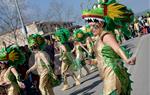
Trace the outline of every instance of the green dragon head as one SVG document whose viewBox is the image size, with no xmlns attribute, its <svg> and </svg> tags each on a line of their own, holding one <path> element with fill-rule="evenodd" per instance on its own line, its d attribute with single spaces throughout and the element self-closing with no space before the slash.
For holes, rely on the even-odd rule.
<svg viewBox="0 0 150 95">
<path fill-rule="evenodd" d="M 29 36 L 28 39 L 28 43 L 30 47 L 35 46 L 37 46 L 41 49 L 43 49 L 45 45 L 45 42 L 44 37 L 40 36 L 42 35 L 37 34 L 33 34 Z"/>
<path fill-rule="evenodd" d="M 75 40 L 80 42 L 85 41 L 86 37 L 86 34 L 80 29 L 76 29 L 75 31 L 74 29 L 74 33 L 73 36 Z"/>
<path fill-rule="evenodd" d="M 90 25 L 86 25 L 82 27 L 82 28 L 74 30 L 74 32 L 73 36 L 76 41 L 82 42 L 86 41 L 87 36 L 88 37 L 92 37 L 93 35 L 93 33 L 92 33 Z"/>
<path fill-rule="evenodd" d="M 12 46 L 9 46 L 5 48 L 3 48 L 0 52 L 0 61 L 2 62 L 6 61 L 5 62 L 7 61 L 8 62 L 10 66 L 16 66 L 16 68 L 19 64 L 23 64 L 25 61 L 25 57 L 23 53 L 21 52 L 23 51 L 20 51 L 19 47 L 15 45 L 10 45 Z"/>
<path fill-rule="evenodd" d="M 64 28 L 60 28 L 56 30 L 55 35 L 55 39 L 59 41 L 63 44 L 68 41 L 70 37 L 70 33 L 68 29 Z"/>
<path fill-rule="evenodd" d="M 112 31 L 113 33 L 114 29 L 121 28 L 127 25 L 128 25 L 133 22 L 134 16 L 133 12 L 131 10 L 127 9 L 127 7 L 121 4 L 115 2 L 117 1 L 113 0 L 109 0 L 106 2 L 102 2 L 102 0 L 98 0 L 100 1 L 96 4 L 95 3 L 92 9 L 87 9 L 82 11 L 82 18 L 86 20 L 88 22 L 95 22 L 99 23 L 100 22 L 104 22 L 105 24 L 105 25 L 104 29 L 108 31 Z M 132 34 L 130 33 L 125 33 L 127 32 L 123 33 L 127 36 L 129 36 Z"/>
</svg>

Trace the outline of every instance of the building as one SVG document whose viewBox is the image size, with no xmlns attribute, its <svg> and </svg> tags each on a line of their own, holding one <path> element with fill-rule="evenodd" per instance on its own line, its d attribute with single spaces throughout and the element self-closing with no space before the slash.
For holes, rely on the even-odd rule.
<svg viewBox="0 0 150 95">
<path fill-rule="evenodd" d="M 44 35 L 48 35 L 54 32 L 56 28 L 63 27 L 68 28 L 73 26 L 73 22 L 35 22 L 27 24 L 26 23 L 27 32 L 28 32 L 27 36 L 31 35 L 32 34 L 38 33 Z M 27 40 L 25 36 L 25 33 L 21 31 L 23 30 L 22 28 L 18 28 L 16 31 L 12 31 L 4 32 L 0 34 L 0 50 L 3 46 L 4 47 L 2 43 L 3 43 L 3 40 L 6 44 L 6 46 L 8 46 L 14 44 L 18 44 L 19 46 L 23 46 L 27 44 Z"/>
</svg>

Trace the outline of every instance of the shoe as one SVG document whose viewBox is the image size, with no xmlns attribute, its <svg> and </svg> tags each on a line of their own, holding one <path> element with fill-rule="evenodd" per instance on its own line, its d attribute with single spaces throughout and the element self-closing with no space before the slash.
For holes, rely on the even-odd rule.
<svg viewBox="0 0 150 95">
<path fill-rule="evenodd" d="M 79 85 L 80 85 L 80 81 L 78 79 L 76 82 L 76 86 Z"/>
<path fill-rule="evenodd" d="M 78 75 L 77 78 L 80 79 L 81 79 L 81 75 Z"/>
<path fill-rule="evenodd" d="M 66 90 L 71 86 L 68 85 L 64 85 L 62 89 L 60 90 L 64 91 Z"/>
<path fill-rule="evenodd" d="M 95 65 L 94 67 L 93 65 L 90 69 L 90 71 L 95 71 L 96 69 Z"/>
</svg>

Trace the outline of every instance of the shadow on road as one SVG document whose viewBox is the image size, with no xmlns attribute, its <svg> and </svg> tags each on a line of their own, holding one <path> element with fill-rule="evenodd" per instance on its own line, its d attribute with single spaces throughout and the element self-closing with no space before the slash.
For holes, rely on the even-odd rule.
<svg viewBox="0 0 150 95">
<path fill-rule="evenodd" d="M 99 74 L 96 74 L 96 75 L 87 79 L 80 83 L 82 84 L 87 81 L 90 80 L 94 79 L 95 78 L 99 77 Z"/>
<path fill-rule="evenodd" d="M 92 83 L 92 84 L 84 88 L 77 90 L 76 91 L 71 93 L 70 95 L 90 95 L 95 92 L 87 92 L 89 91 L 98 85 L 103 81 L 101 80 L 99 80 Z M 83 93 L 85 94 L 80 94 Z"/>
</svg>

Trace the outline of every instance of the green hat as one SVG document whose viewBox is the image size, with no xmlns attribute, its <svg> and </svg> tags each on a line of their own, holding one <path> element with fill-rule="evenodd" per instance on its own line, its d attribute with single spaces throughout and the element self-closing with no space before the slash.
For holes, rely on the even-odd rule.
<svg viewBox="0 0 150 95">
<path fill-rule="evenodd" d="M 104 22 L 107 24 L 104 27 L 105 30 L 114 32 L 114 29 L 122 28 L 126 28 L 128 31 L 128 28 L 129 24 L 133 22 L 134 16 L 133 12 L 131 10 L 127 9 L 127 7 L 121 4 L 115 2 L 117 1 L 113 0 L 109 0 L 106 2 L 102 2 L 102 0 L 98 0 L 100 1 L 96 3 L 98 4 L 94 4 L 93 8 L 89 10 L 90 9 L 83 10 L 82 14 L 82 18 L 89 22 Z M 131 34 L 131 32 L 127 31 L 122 31 L 126 36 L 130 36 Z M 124 29 L 123 29 L 121 30 L 126 30 Z M 124 27 L 125 26 L 127 27 Z"/>
<path fill-rule="evenodd" d="M 73 36 L 75 40 L 80 42 L 85 41 L 87 36 L 86 33 L 82 32 L 84 31 L 80 29 L 76 29 L 75 31 L 74 29 L 74 32 Z"/>
<path fill-rule="evenodd" d="M 62 43 L 63 44 L 68 41 L 70 37 L 70 33 L 68 29 L 64 28 L 60 28 L 56 30 L 55 35 L 55 39 L 56 39 Z"/>
<path fill-rule="evenodd" d="M 7 61 L 8 62 L 10 66 L 18 66 L 19 64 L 23 64 L 25 61 L 25 57 L 23 53 L 21 52 L 23 51 L 20 51 L 18 46 L 14 45 L 11 45 L 11 46 L 4 48 L 3 47 L 1 51 L 0 52 L 0 61 L 4 61 L 2 62 Z"/>
<path fill-rule="evenodd" d="M 91 28 L 89 24 L 86 25 L 79 29 L 74 30 L 74 32 L 73 36 L 75 40 L 81 42 L 86 41 L 87 36 L 88 37 L 92 37 L 93 35 Z"/>
<path fill-rule="evenodd" d="M 82 29 L 85 34 L 86 32 L 86 35 L 92 37 L 93 35 L 93 31 L 92 33 L 91 26 L 88 24 L 87 23 L 83 29 Z"/>
<path fill-rule="evenodd" d="M 41 49 L 43 49 L 45 45 L 45 42 L 44 37 L 40 36 L 42 35 L 37 34 L 33 34 L 29 36 L 28 39 L 28 43 L 30 47 L 35 46 L 37 46 Z"/>
</svg>

